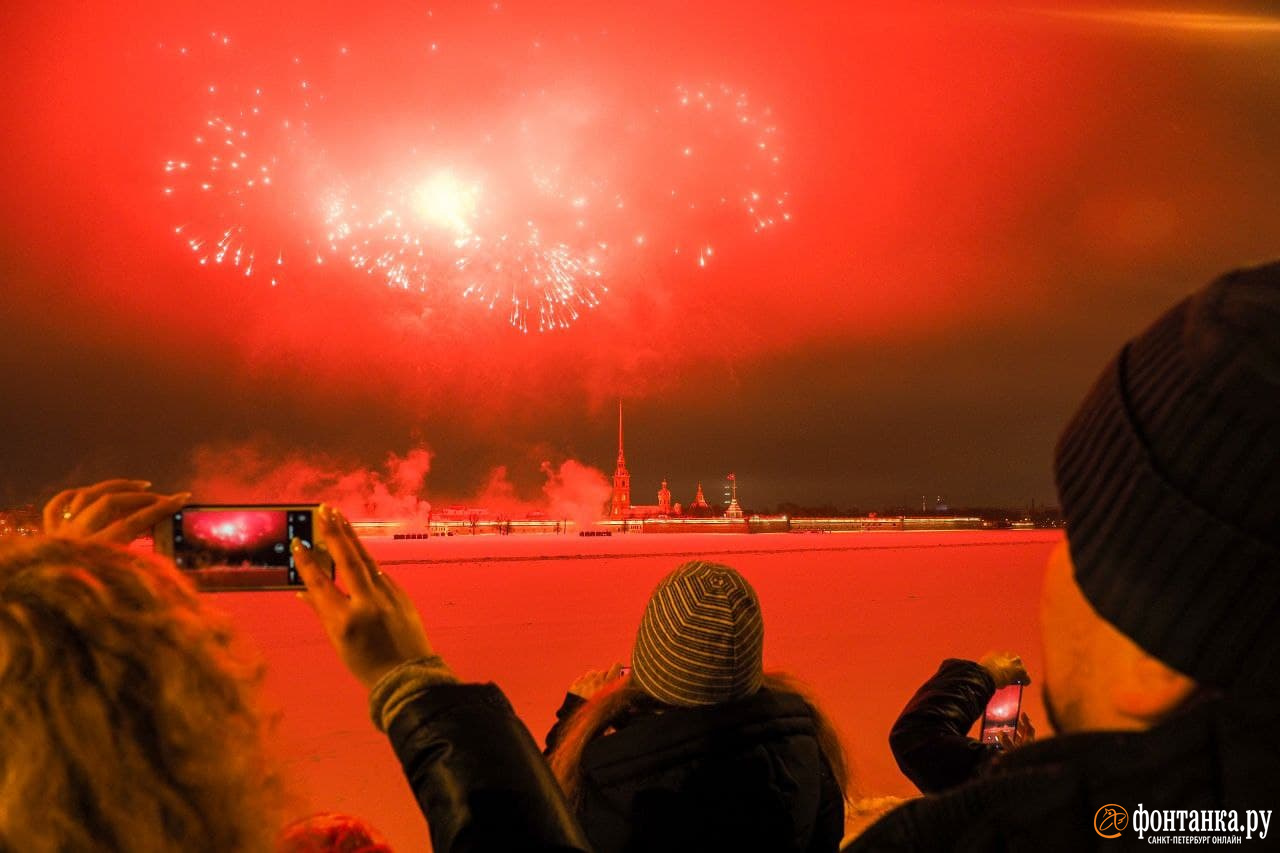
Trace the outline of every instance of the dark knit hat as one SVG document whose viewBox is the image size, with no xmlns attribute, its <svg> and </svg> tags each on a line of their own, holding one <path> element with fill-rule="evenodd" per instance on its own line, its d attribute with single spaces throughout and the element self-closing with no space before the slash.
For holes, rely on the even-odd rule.
<svg viewBox="0 0 1280 853">
<path fill-rule="evenodd" d="M 758 600 L 752 587 L 738 572 L 728 566 L 702 561 L 686 562 L 662 580 L 652 594 L 642 619 L 632 656 L 632 680 L 642 691 L 666 704 L 678 706 L 706 706 L 745 697 L 757 692 L 762 682 L 763 623 Z"/>
<path fill-rule="evenodd" d="M 1279 263 L 1226 275 L 1180 303 L 1126 345 L 1105 370 L 1058 441 L 1055 472 L 1077 582 L 1098 613 L 1151 654 L 1203 684 L 1247 692 L 1280 692 L 1280 267 Z"/>
</svg>

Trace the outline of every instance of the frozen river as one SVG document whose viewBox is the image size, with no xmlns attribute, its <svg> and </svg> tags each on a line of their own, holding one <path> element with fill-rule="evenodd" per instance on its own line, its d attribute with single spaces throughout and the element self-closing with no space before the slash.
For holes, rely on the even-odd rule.
<svg viewBox="0 0 1280 853">
<path fill-rule="evenodd" d="M 592 538 L 550 535 L 453 537 L 424 540 L 365 539 L 372 552 L 417 602 L 433 644 L 463 679 L 498 682 L 540 744 L 569 683 L 583 671 L 625 661 L 648 594 L 660 577 L 687 558 L 712 559 L 732 565 L 749 578 L 759 593 L 766 625 L 765 668 L 791 671 L 807 683 L 841 730 L 863 794 L 913 794 L 886 747 L 889 726 L 915 687 L 947 656 L 976 657 L 997 646 L 1022 652 L 1034 681 L 1039 675 L 1040 652 L 1036 621 L 1043 564 L 1062 534 L 1057 531 L 963 531 L 830 534 L 645 534 Z M 310 609 L 287 591 L 212 595 L 268 660 L 267 698 L 281 713 L 277 741 L 299 814 L 320 809 L 364 815 L 386 833 L 398 851 L 427 849 L 427 832 L 390 748 L 369 722 L 364 693 L 332 654 Z M 1045 730 L 1038 688 L 1028 691 L 1027 710 Z"/>
</svg>

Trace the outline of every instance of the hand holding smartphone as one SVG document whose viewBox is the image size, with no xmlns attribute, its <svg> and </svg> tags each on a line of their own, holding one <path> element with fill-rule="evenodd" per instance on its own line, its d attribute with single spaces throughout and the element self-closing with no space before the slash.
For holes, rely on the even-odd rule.
<svg viewBox="0 0 1280 853">
<path fill-rule="evenodd" d="M 154 528 L 155 551 L 171 558 L 179 569 L 187 572 L 202 590 L 284 589 L 302 587 L 290 543 L 296 537 L 308 548 L 322 547 L 317 539 L 316 504 L 262 505 L 188 505 L 161 520 Z"/>
</svg>

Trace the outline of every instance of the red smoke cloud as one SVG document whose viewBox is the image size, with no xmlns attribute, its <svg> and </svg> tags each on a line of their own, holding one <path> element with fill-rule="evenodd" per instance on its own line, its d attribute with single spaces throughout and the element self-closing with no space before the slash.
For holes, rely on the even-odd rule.
<svg viewBox="0 0 1280 853">
<path fill-rule="evenodd" d="M 424 497 L 426 475 L 430 469 L 432 454 L 425 448 L 414 448 L 404 455 L 389 454 L 381 471 L 347 465 L 325 454 L 275 453 L 264 442 L 252 441 L 236 445 L 202 446 L 193 451 L 191 489 L 197 501 L 223 503 L 289 503 L 322 502 L 334 505 L 354 519 L 425 519 L 432 505 Z"/>
<path fill-rule="evenodd" d="M 599 518 L 600 509 L 610 496 L 611 488 L 603 473 L 598 470 L 573 460 L 567 460 L 557 469 L 548 462 L 542 462 L 541 470 L 547 475 L 547 480 L 542 489 L 547 502 L 549 516 L 570 518 L 581 526 Z"/>
<path fill-rule="evenodd" d="M 367 468 L 323 454 L 272 450 L 266 441 L 251 441 L 238 444 L 200 446 L 193 454 L 190 487 L 197 501 L 223 503 L 274 503 L 323 502 L 336 506 L 352 519 L 365 520 L 427 521 L 432 508 L 427 485 L 433 453 L 420 445 L 403 454 L 390 453 L 380 469 Z M 441 497 L 436 506 L 459 503 L 485 510 L 488 515 L 518 518 L 534 513 L 587 525 L 598 520 L 611 492 L 607 478 L 598 470 L 570 458 L 557 466 L 545 460 L 540 467 L 546 479 L 536 500 L 521 499 L 505 465 L 493 468 L 479 493 L 465 497 Z"/>
<path fill-rule="evenodd" d="M 544 460 L 539 467 L 546 479 L 541 488 L 542 496 L 534 501 L 522 500 L 510 479 L 507 466 L 497 466 L 491 470 L 484 486 L 474 497 L 468 499 L 467 503 L 486 510 L 489 514 L 516 518 L 539 512 L 550 518 L 571 520 L 580 526 L 589 525 L 599 520 L 611 493 L 609 481 L 601 471 L 570 458 L 558 466 Z"/>
</svg>

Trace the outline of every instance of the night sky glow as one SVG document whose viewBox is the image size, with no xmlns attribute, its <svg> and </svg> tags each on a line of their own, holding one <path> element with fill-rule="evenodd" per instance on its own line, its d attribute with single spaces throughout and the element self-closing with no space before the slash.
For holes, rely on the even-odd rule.
<svg viewBox="0 0 1280 853">
<path fill-rule="evenodd" d="M 122 474 L 176 487 L 233 459 L 326 460 L 330 473 L 379 472 L 390 456 L 430 458 L 425 495 L 435 503 L 490 494 L 536 501 L 565 462 L 611 469 L 615 400 L 628 402 L 628 456 L 639 501 L 667 477 L 678 501 L 734 472 L 748 509 L 789 501 L 866 508 L 942 495 L 954 505 L 1052 501 L 1049 460 L 1058 429 L 1106 357 L 1169 302 L 1220 272 L 1274 255 L 1279 213 L 1280 20 L 1246 4 L 1084 4 L 1067 13 L 1003 4 L 685 4 L 491 3 L 232 3 L 22 4 L 0 23 L 10 57 L 1 103 L 9 133 L 0 198 L 0 432 L 6 441 L 0 503 L 40 500 L 62 485 Z"/>
</svg>

